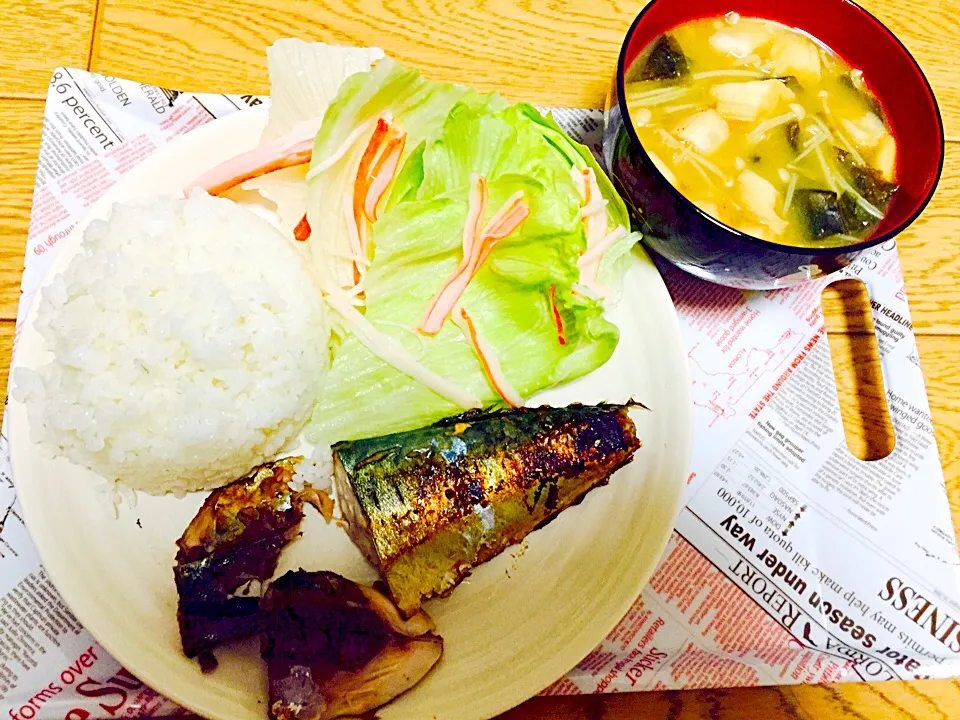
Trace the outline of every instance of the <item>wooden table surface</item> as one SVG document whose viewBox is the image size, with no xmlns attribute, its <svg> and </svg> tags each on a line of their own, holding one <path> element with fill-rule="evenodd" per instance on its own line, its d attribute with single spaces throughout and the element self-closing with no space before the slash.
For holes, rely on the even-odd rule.
<svg viewBox="0 0 960 720">
<path fill-rule="evenodd" d="M 258 0 L 5 0 L 0 20 L 0 258 L 0 382 L 5 387 L 42 120 L 43 103 L 52 68 L 61 64 L 184 90 L 268 92 L 263 48 L 279 37 L 292 36 L 337 43 L 378 45 L 402 62 L 421 68 L 432 79 L 465 82 L 484 90 L 498 89 L 511 99 L 546 104 L 593 107 L 601 106 L 623 34 L 644 3 L 636 0 L 289 0 L 285 3 Z M 944 173 L 937 195 L 922 217 L 898 240 L 905 278 L 955 524 L 960 520 L 960 316 L 954 308 L 960 301 L 960 61 L 960 0 L 868 0 L 863 4 L 898 34 L 921 64 L 936 91 L 944 119 L 948 143 Z M 537 698 L 507 714 L 505 718 L 607 719 L 650 718 L 806 718 L 960 718 L 960 682 L 944 681 L 650 693 L 569 698 Z M 870 339 L 844 319 L 834 296 L 828 314 L 834 352 L 859 352 Z M 844 410 L 852 450 L 876 436 L 874 412 L 865 404 Z M 838 362 L 840 393 L 870 398 L 870 380 L 854 394 L 854 364 Z"/>
</svg>

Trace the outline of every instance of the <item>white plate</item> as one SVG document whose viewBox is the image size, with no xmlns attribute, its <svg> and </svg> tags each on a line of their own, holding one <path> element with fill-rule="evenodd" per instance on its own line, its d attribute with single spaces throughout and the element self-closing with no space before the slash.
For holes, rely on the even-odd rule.
<svg viewBox="0 0 960 720">
<path fill-rule="evenodd" d="M 614 357 L 595 373 L 533 400 L 553 403 L 640 400 L 652 410 L 633 413 L 643 444 L 634 461 L 581 503 L 529 537 L 525 553 L 512 548 L 478 569 L 447 599 L 426 604 L 446 642 L 443 658 L 426 681 L 378 713 L 385 720 L 462 720 L 491 717 L 529 698 L 569 670 L 602 640 L 631 606 L 650 577 L 668 541 L 683 492 L 690 454 L 691 406 L 687 365 L 675 311 L 659 274 L 645 255 L 629 270 L 624 297 L 612 317 L 623 333 Z M 30 442 L 25 407 L 11 399 L 7 410 L 15 481 L 28 526 L 49 575 L 81 622 L 116 659 L 152 687 L 191 710 L 217 720 L 263 720 L 266 716 L 265 674 L 253 641 L 216 653 L 222 662 L 216 673 L 205 675 L 181 653 L 176 618 L 177 597 L 173 580 L 174 543 L 201 504 L 202 493 L 181 499 L 140 495 L 136 508 L 121 508 L 119 520 L 94 492 L 100 478 L 61 459 L 48 459 Z M 135 168 L 92 209 L 86 221 L 107 216 L 113 202 L 178 190 L 201 171 L 257 143 L 267 115 L 260 107 L 216 121 L 181 138 Z M 286 548 L 278 574 L 291 567 L 334 570 L 361 582 L 376 576 L 338 527 L 326 525 L 311 511 L 304 525 L 304 536 Z M 34 328 L 36 302 L 23 327 L 15 359 L 17 366 L 36 367 L 47 355 Z M 64 268 L 79 245 L 75 242 L 62 247 L 46 280 Z"/>
</svg>

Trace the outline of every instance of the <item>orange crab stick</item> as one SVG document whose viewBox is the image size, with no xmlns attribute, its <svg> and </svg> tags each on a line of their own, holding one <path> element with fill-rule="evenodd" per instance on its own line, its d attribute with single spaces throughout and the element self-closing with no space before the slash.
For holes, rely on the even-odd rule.
<svg viewBox="0 0 960 720">
<path fill-rule="evenodd" d="M 486 259 L 498 241 L 506 237 L 519 227 L 530 214 L 530 207 L 524 202 L 522 191 L 518 191 L 506 201 L 481 232 L 482 243 L 476 265 L 473 271 L 473 276 Z"/>
<path fill-rule="evenodd" d="M 378 215 L 378 206 L 398 171 L 406 140 L 406 133 L 402 133 L 388 141 L 371 175 L 364 204 L 364 213 L 369 222 L 376 222 Z"/>
<path fill-rule="evenodd" d="M 548 299 L 554 322 L 556 326 L 557 330 L 558 341 L 560 345 L 566 345 L 565 331 L 563 319 L 556 304 L 556 285 L 551 285 L 548 292 Z"/>
<path fill-rule="evenodd" d="M 406 134 L 386 119 L 380 117 L 361 158 L 354 183 L 352 200 L 353 220 L 356 227 L 361 257 L 369 257 L 371 241 L 370 236 L 370 224 L 377 219 L 377 206 L 389 187 L 399 168 L 406 140 Z M 363 276 L 365 269 L 355 262 L 354 267 L 354 281 L 359 283 Z"/>
<path fill-rule="evenodd" d="M 615 243 L 627 235 L 626 229 L 622 226 L 618 226 L 607 234 L 598 242 L 582 254 L 578 261 L 581 282 L 598 294 L 604 297 L 607 293 L 606 288 L 600 285 L 598 279 L 600 266 L 604 255 Z"/>
<path fill-rule="evenodd" d="M 420 327 L 422 331 L 432 316 L 439 301 L 444 295 L 449 287 L 465 272 L 469 270 L 472 254 L 472 249 L 480 230 L 487 203 L 487 186 L 485 178 L 475 175 L 472 180 L 470 193 L 468 199 L 468 210 L 462 236 L 463 259 L 452 275 L 447 279 L 428 304 Z"/>
<path fill-rule="evenodd" d="M 587 255 L 603 241 L 607 235 L 607 215 L 605 208 L 601 209 L 603 199 L 595 173 L 591 168 L 581 170 L 581 178 L 577 185 L 583 188 L 583 203 L 582 208 L 588 212 L 582 213 L 582 218 L 586 232 L 587 247 L 579 265 L 581 275 L 580 279 L 581 283 L 599 294 L 599 287 L 595 285 L 603 252 L 590 254 L 587 260 Z"/>
<path fill-rule="evenodd" d="M 294 229 L 293 233 L 296 240 L 298 241 L 303 242 L 309 239 L 311 232 L 311 228 L 306 214 L 305 213 Z"/>
<path fill-rule="evenodd" d="M 509 405 L 515 408 L 523 405 L 524 401 L 510 383 L 503 372 L 492 346 L 481 336 L 473 320 L 464 308 L 456 307 L 452 314 L 452 320 L 464 335 L 477 355 L 484 373 L 493 388 L 502 399 Z"/>
<path fill-rule="evenodd" d="M 456 270 L 438 291 L 429 304 L 423 319 L 418 327 L 418 331 L 427 335 L 435 335 L 460 299 L 471 281 L 499 241 L 514 232 L 530 214 L 530 208 L 524 200 L 522 191 L 518 191 L 506 201 L 479 233 L 471 237 L 471 232 L 464 232 L 464 259 Z M 476 217 L 471 211 L 468 215 L 467 228 L 475 227 Z M 486 194 L 486 182 L 479 177 L 477 185 L 482 191 L 481 196 Z"/>
<path fill-rule="evenodd" d="M 185 192 L 187 196 L 200 188 L 211 195 L 220 195 L 248 180 L 286 168 L 306 164 L 311 161 L 314 143 L 314 136 L 304 138 L 301 133 L 284 136 L 273 142 L 238 155 L 220 164 L 203 174 L 188 185 Z"/>
</svg>

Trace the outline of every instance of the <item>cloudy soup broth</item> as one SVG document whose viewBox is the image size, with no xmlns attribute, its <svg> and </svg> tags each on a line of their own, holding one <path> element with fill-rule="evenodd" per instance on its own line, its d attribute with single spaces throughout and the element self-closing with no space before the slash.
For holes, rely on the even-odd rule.
<svg viewBox="0 0 960 720">
<path fill-rule="evenodd" d="M 780 244 L 798 246 L 840 246 L 864 240 L 883 217 L 897 189 L 897 147 L 878 101 L 870 92 L 862 72 L 807 35 L 777 22 L 729 14 L 724 17 L 701 19 L 677 27 L 653 41 L 627 70 L 625 95 L 630 117 L 642 146 L 666 179 L 707 214 L 744 233 Z"/>
</svg>

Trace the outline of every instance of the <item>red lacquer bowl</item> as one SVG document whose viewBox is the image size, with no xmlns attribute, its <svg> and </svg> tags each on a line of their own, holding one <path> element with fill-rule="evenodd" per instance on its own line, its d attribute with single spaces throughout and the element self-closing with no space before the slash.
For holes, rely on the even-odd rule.
<svg viewBox="0 0 960 720">
<path fill-rule="evenodd" d="M 860 251 L 895 237 L 920 215 L 933 195 L 941 173 L 944 154 L 944 131 L 935 96 L 919 65 L 893 33 L 867 11 L 848 0 L 798 0 L 787 2 L 756 0 L 653 0 L 637 17 L 625 38 L 605 115 L 604 152 L 606 164 L 647 246 L 674 264 L 705 279 L 741 288 L 768 289 L 782 287 L 838 270 L 854 259 Z M 764 17 L 804 31 L 842 56 L 852 67 L 862 69 L 868 85 L 879 100 L 898 145 L 898 179 L 900 187 L 885 217 L 866 240 L 839 248 L 803 248 L 781 245 L 747 235 L 710 217 L 676 190 L 652 164 L 632 125 L 624 97 L 624 74 L 649 43 L 678 25 L 701 18 L 721 16 L 732 11 L 744 17 Z"/>
</svg>

